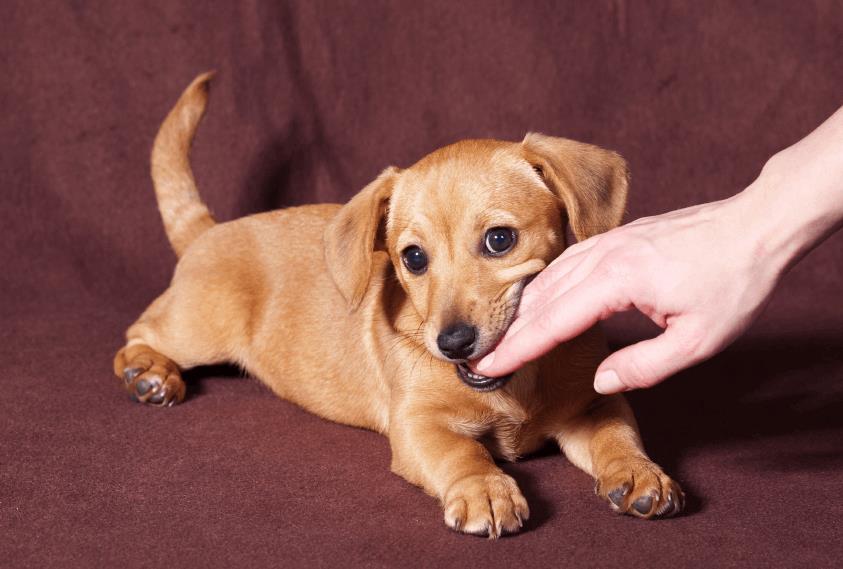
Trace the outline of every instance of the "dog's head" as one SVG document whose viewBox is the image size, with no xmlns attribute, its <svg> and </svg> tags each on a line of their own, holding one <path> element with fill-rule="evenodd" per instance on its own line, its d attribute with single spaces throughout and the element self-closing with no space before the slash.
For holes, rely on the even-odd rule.
<svg viewBox="0 0 843 569">
<path fill-rule="evenodd" d="M 515 315 L 524 284 L 565 249 L 565 219 L 578 241 L 619 225 L 625 206 L 628 181 L 626 163 L 618 154 L 588 144 L 530 133 L 521 143 L 470 139 L 439 149 L 405 170 L 387 169 L 343 207 L 327 228 L 325 239 L 326 258 L 332 278 L 352 309 L 360 304 L 370 283 L 374 250 L 385 249 L 404 290 L 423 323 L 420 334 L 428 351 L 435 357 L 456 364 L 457 374 L 464 382 L 478 390 L 497 389 L 509 378 L 489 378 L 471 372 L 465 363 L 488 354 L 502 337 Z"/>
</svg>

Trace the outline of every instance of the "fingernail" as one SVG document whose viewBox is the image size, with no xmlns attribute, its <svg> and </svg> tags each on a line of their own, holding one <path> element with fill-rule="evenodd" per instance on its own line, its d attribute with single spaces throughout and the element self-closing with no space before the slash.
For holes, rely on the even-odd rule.
<svg viewBox="0 0 843 569">
<path fill-rule="evenodd" d="M 617 374 L 614 370 L 606 370 L 597 374 L 595 378 L 594 385 L 595 391 L 601 394 L 611 394 L 627 390 L 626 385 L 622 383 Z"/>
<path fill-rule="evenodd" d="M 482 371 L 486 369 L 491 366 L 494 361 L 495 357 L 494 351 L 480 360 L 476 366 L 477 371 Z"/>
</svg>

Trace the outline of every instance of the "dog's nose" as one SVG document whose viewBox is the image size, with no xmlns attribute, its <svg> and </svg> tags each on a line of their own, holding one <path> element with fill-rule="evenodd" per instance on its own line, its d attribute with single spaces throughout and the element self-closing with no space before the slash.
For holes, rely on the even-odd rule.
<svg viewBox="0 0 843 569">
<path fill-rule="evenodd" d="M 463 359 L 468 357 L 473 351 L 477 333 L 476 328 L 463 323 L 459 323 L 450 326 L 440 332 L 437 339 L 437 344 L 442 354 L 451 359 Z"/>
</svg>

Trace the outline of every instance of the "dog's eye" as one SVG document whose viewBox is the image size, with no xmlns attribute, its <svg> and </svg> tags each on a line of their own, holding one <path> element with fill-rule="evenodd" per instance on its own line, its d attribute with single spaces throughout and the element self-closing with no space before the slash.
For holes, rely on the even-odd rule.
<svg viewBox="0 0 843 569">
<path fill-rule="evenodd" d="M 498 256 L 503 254 L 510 250 L 514 245 L 516 240 L 516 233 L 513 229 L 504 227 L 497 227 L 487 230 L 485 237 L 485 246 L 487 253 L 494 256 Z"/>
<path fill-rule="evenodd" d="M 409 271 L 415 274 L 421 274 L 425 272 L 428 264 L 428 259 L 426 254 L 420 247 L 413 245 L 404 249 L 402 253 L 402 260 Z"/>
</svg>

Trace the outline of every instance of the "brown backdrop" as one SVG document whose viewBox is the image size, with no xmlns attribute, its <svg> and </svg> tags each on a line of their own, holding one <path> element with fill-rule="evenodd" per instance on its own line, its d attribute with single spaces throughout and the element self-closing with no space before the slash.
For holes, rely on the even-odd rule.
<svg viewBox="0 0 843 569">
<path fill-rule="evenodd" d="M 148 151 L 157 126 L 183 87 L 201 70 L 218 69 L 209 115 L 199 134 L 194 163 L 202 193 L 220 220 L 308 201 L 344 201 L 388 164 L 408 165 L 431 149 L 463 137 L 519 138 L 532 129 L 616 148 L 629 159 L 634 178 L 628 219 L 730 195 L 752 180 L 768 156 L 806 134 L 843 103 L 843 4 L 839 2 L 447 2 L 182 2 L 138 2 L 1 2 L 0 9 L 0 181 L 2 185 L 0 257 L 0 564 L 7 567 L 278 566 L 713 566 L 831 566 L 840 563 L 843 371 L 843 234 L 826 242 L 789 275 L 749 336 L 713 360 L 633 399 L 651 455 L 683 482 L 692 497 L 687 516 L 652 524 L 614 516 L 593 495 L 589 479 L 552 451 L 507 469 L 520 482 L 535 514 L 525 534 L 495 543 L 448 532 L 436 503 L 388 471 L 388 443 L 377 435 L 325 422 L 271 396 L 259 383 L 224 368 L 191 372 L 187 403 L 164 411 L 131 404 L 111 376 L 111 358 L 127 325 L 166 285 L 173 266 L 148 179 Z M 610 323 L 615 343 L 630 341 L 646 331 L 637 319 Z"/>
</svg>

